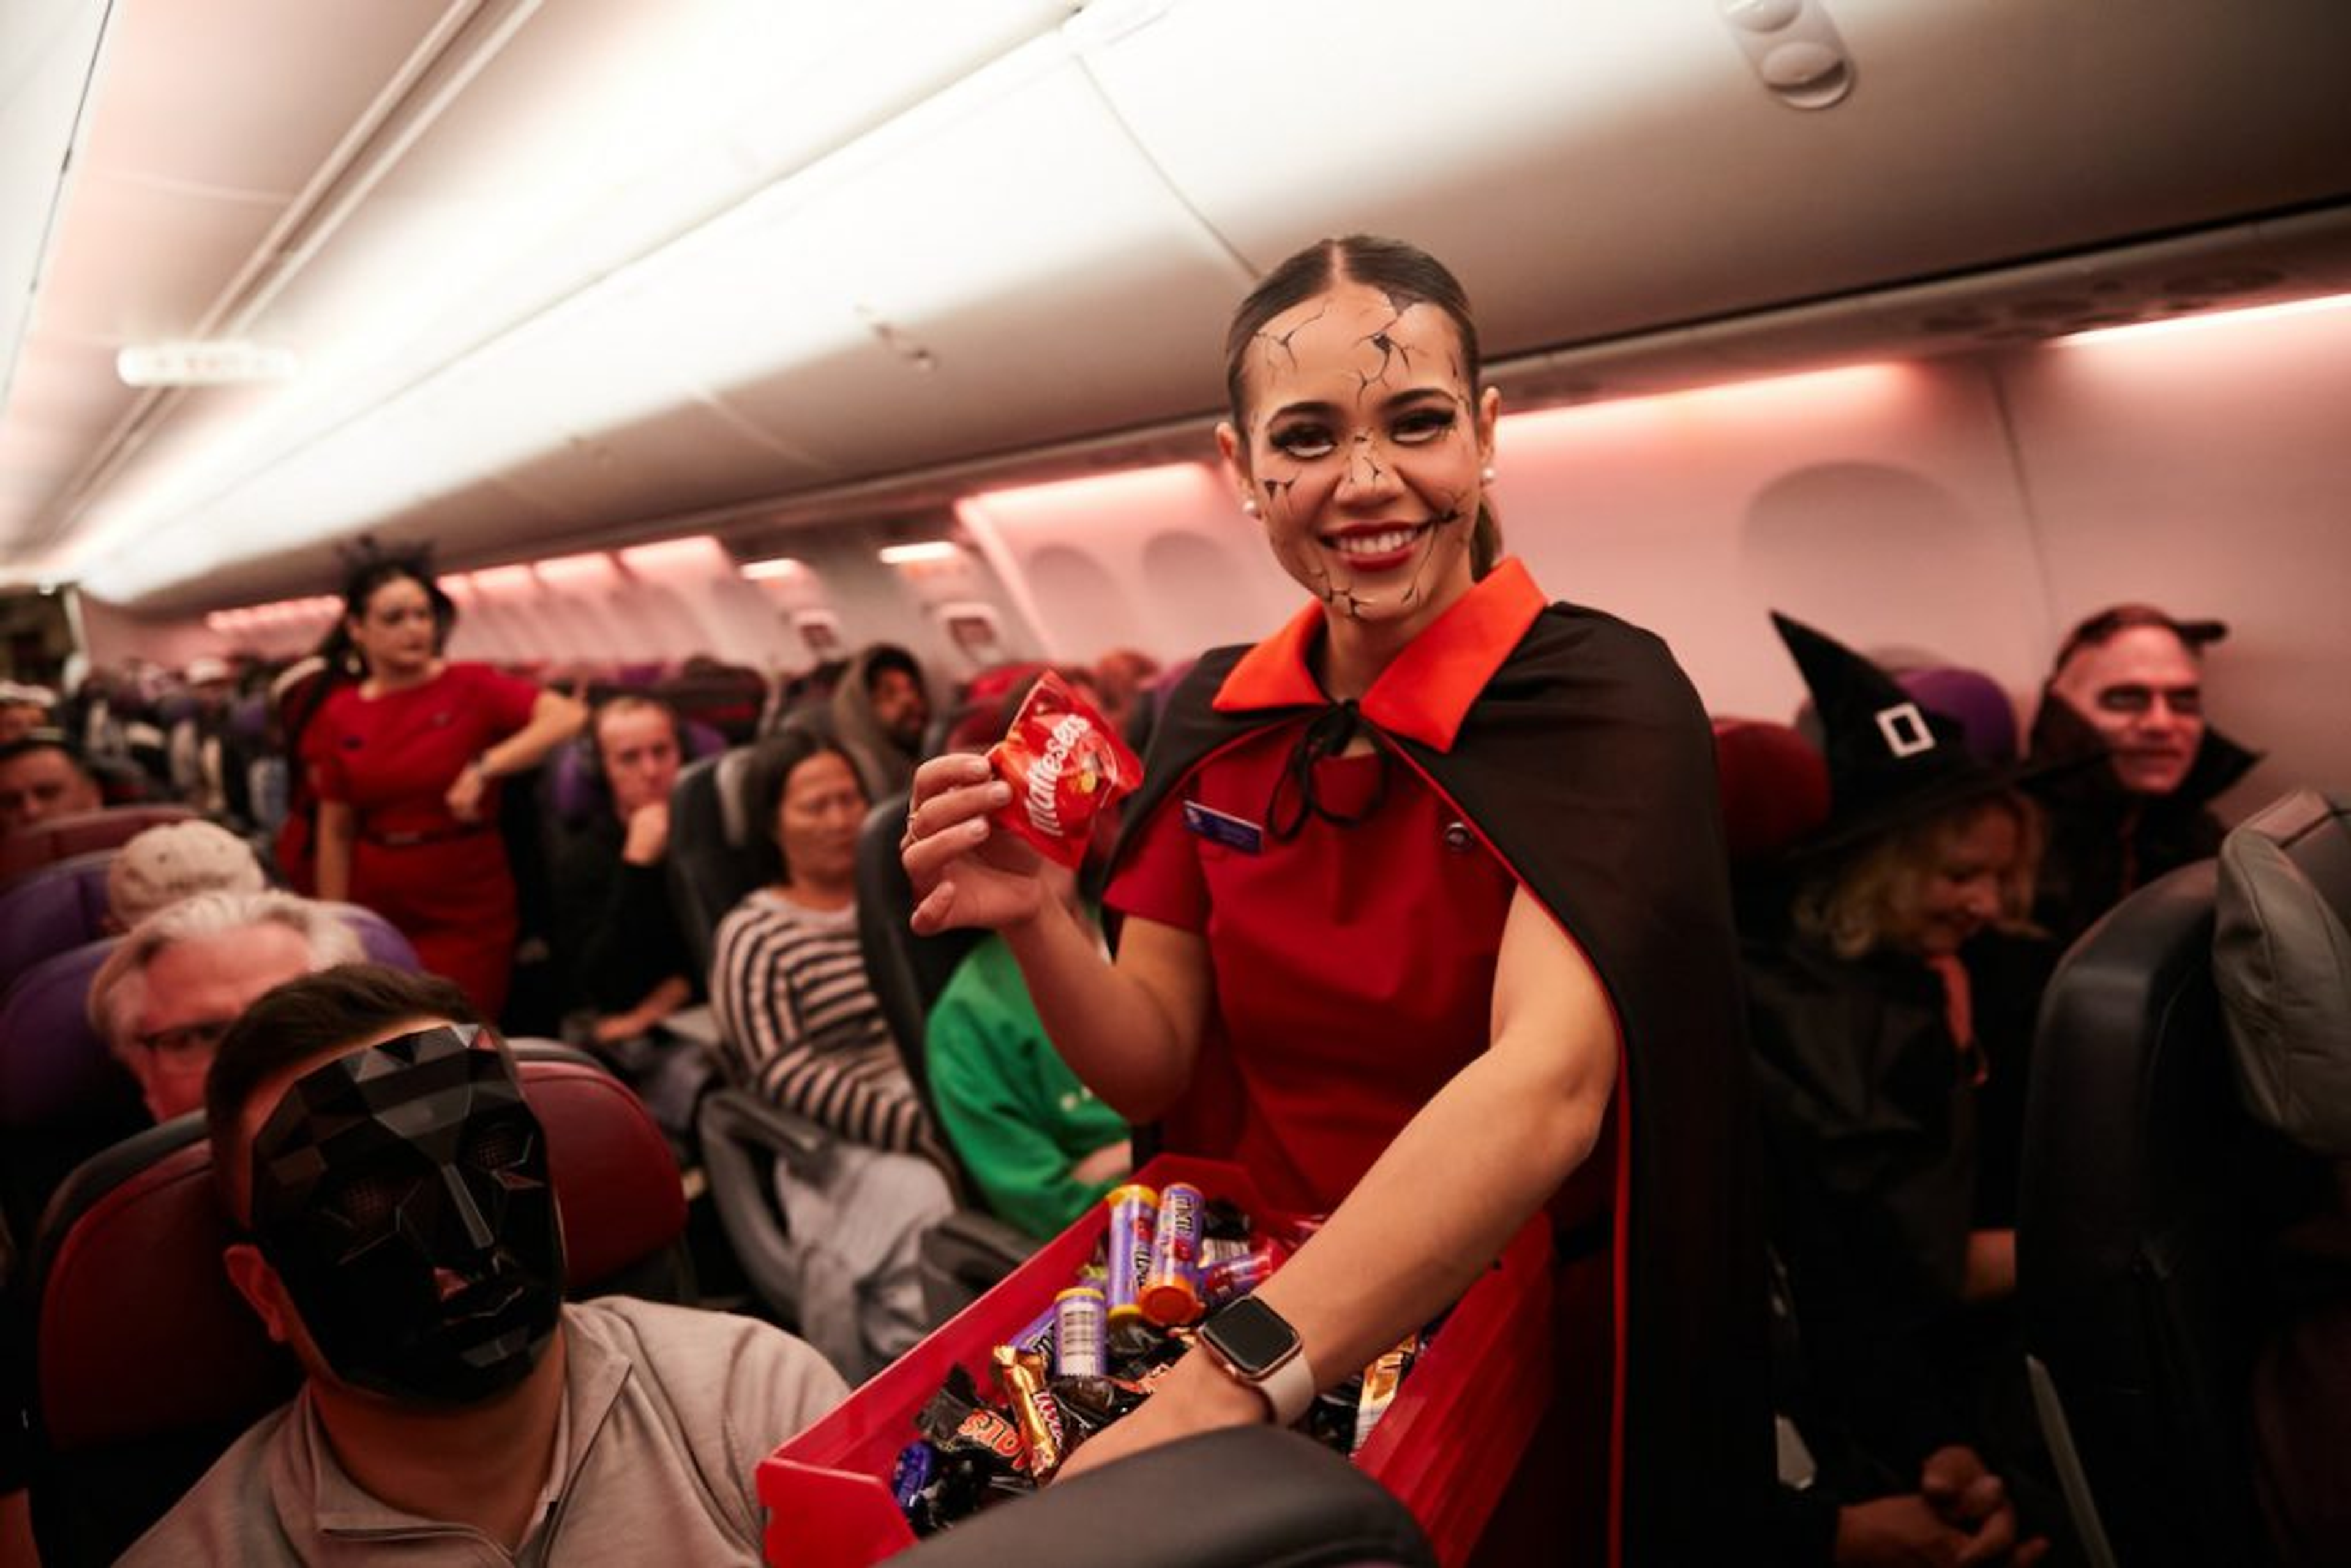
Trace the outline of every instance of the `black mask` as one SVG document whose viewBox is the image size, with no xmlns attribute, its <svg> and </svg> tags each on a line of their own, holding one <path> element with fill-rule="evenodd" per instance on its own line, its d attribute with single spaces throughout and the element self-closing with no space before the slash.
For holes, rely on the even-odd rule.
<svg viewBox="0 0 2351 1568">
<path fill-rule="evenodd" d="M 475 1026 L 443 1026 L 401 1037 L 329 1062 L 297 1080 L 257 1135 L 253 1149 L 253 1231 L 329 1365 L 343 1382 L 406 1401 L 465 1406 L 512 1386 L 529 1373 L 550 1340 L 558 1317 L 564 1267 L 543 1133 L 503 1051 L 475 1048 Z"/>
</svg>

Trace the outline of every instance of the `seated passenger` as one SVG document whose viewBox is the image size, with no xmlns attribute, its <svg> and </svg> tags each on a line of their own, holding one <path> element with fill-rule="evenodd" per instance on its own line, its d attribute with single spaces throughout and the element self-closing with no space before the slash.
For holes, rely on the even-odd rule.
<svg viewBox="0 0 2351 1568">
<path fill-rule="evenodd" d="M 585 1009 L 587 1040 L 624 1071 L 666 1127 L 681 1132 L 692 1116 L 693 1085 L 684 1085 L 683 1104 L 660 1091 L 670 1061 L 695 1061 L 692 1051 L 664 1040 L 659 1026 L 696 995 L 692 962 L 671 903 L 666 872 L 670 799 L 684 754 L 676 715 L 664 704 L 641 696 L 621 695 L 597 707 L 589 727 L 598 770 L 610 794 L 610 809 L 558 843 L 552 860 L 556 956 L 567 1009 Z"/>
<path fill-rule="evenodd" d="M 1114 728 L 1124 735 L 1143 696 L 1161 673 L 1160 664 L 1146 653 L 1132 648 L 1117 648 L 1102 653 L 1093 664 L 1092 684 L 1098 695 L 1100 709 Z"/>
<path fill-rule="evenodd" d="M 2259 758 L 2209 727 L 2202 708 L 2201 650 L 2226 636 L 2220 621 L 2179 622 L 2149 605 L 2115 606 L 2085 619 L 2069 633 L 2053 662 L 2031 737 L 2030 753 L 2040 761 L 2104 754 L 2105 766 L 2067 770 L 2033 785 L 2048 816 L 2048 838 L 2034 917 L 2061 944 L 2068 944 L 2125 895 L 2179 866 L 2216 853 L 2223 831 L 2208 804 L 2251 769 Z"/>
<path fill-rule="evenodd" d="M 1013 954 L 1001 935 L 990 932 L 965 956 L 931 1008 L 926 1022 L 924 1061 L 943 1128 L 990 1209 L 1007 1222 L 1041 1239 L 1059 1234 L 1127 1176 L 1134 1164 L 1126 1123 L 1072 1072 L 1051 1045 Z M 1100 911 L 1079 896 L 1080 879 L 1052 866 L 1044 872 L 1074 920 L 1100 939 Z M 992 717 L 991 737 L 1007 733 L 1038 677 L 1032 674 L 1002 699 Z M 1097 818 L 1087 864 L 1092 870 L 1115 839 L 1116 807 Z M 1100 695 L 1089 673 L 1065 670 L 1062 677 L 1090 701 Z"/>
<path fill-rule="evenodd" d="M 841 1399 L 841 1379 L 801 1343 L 751 1319 L 622 1299 L 562 1302 L 563 1251 L 543 1136 L 506 1054 L 452 984 L 375 966 L 350 966 L 281 988 L 254 1007 L 224 1040 L 205 1100 L 216 1179 L 225 1210 L 252 1235 L 224 1254 L 232 1282 L 307 1375 L 298 1398 L 253 1427 L 122 1560 L 129 1564 L 297 1564 L 376 1554 L 421 1561 L 760 1563 L 763 1521 L 751 1476 L 764 1455 Z"/>
<path fill-rule="evenodd" d="M 0 745 L 0 833 L 11 832 L 48 820 L 102 809 L 105 803 L 99 778 L 82 755 L 57 732 L 37 731 Z"/>
<path fill-rule="evenodd" d="M 855 922 L 853 867 L 867 798 L 846 755 L 806 732 L 787 732 L 764 743 L 747 789 L 748 809 L 772 833 L 784 867 L 780 882 L 752 893 L 722 920 L 716 933 L 710 993 L 719 1029 L 738 1078 L 756 1092 L 841 1136 L 821 1181 L 778 1164 L 776 1180 L 790 1233 L 801 1331 L 844 1372 L 859 1378 L 914 1343 L 925 1328 L 916 1262 L 920 1233 L 953 1209 L 943 1152 L 904 1069 L 865 972 Z"/>
<path fill-rule="evenodd" d="M 862 651 L 841 676 L 829 702 L 833 736 L 852 763 L 868 799 L 882 799 L 908 789 L 931 713 L 921 667 L 909 652 L 893 644 L 875 643 Z"/>
<path fill-rule="evenodd" d="M 203 821 L 181 821 L 151 827 L 129 839 L 107 865 L 109 929 L 127 932 L 173 904 L 203 893 L 261 894 L 267 886 L 265 872 L 250 846 L 225 829 Z"/>
<path fill-rule="evenodd" d="M 945 1132 L 990 1209 L 1007 1222 L 1040 1239 L 1051 1238 L 1077 1219 L 1131 1171 L 1133 1161 L 1126 1124 L 1076 1077 L 1051 1046 L 1016 960 L 1001 936 L 991 933 L 962 960 L 928 1015 L 925 1061 Z M 1071 890 L 1072 917 L 1098 930 L 1099 912 L 1078 903 Z"/>
<path fill-rule="evenodd" d="M 225 776 L 224 743 L 227 730 L 230 703 L 235 693 L 234 674 L 226 661 L 208 656 L 191 660 L 183 674 L 188 708 L 172 721 L 167 732 L 166 750 L 172 786 L 176 797 L 207 816 L 218 819 L 228 816 L 231 807 L 229 784 Z"/>
<path fill-rule="evenodd" d="M 54 727 L 55 694 L 47 688 L 20 684 L 13 681 L 0 681 L 0 746 L 17 740 L 35 731 Z"/>
<path fill-rule="evenodd" d="M 1820 1423 L 1848 1437 L 1853 1461 L 1832 1478 L 1840 1495 L 1865 1497 L 1914 1485 L 1928 1455 L 1953 1442 L 1981 1447 L 1963 1339 L 1969 1301 L 2006 1296 L 2013 1288 L 2013 1229 L 1976 1229 L 1977 1096 L 1988 1055 L 1962 948 L 1989 927 L 2021 924 L 2029 905 L 2037 824 L 2030 803 L 1964 749 L 1956 723 L 1918 706 L 1876 667 L 1807 627 L 1779 621 L 1821 713 L 1831 779 L 1833 819 L 1806 846 L 1791 917 L 1779 928 L 1744 933 L 1750 1030 L 1769 1174 L 1769 1205 L 1801 1326 L 1805 1380 Z"/>
<path fill-rule="evenodd" d="M 140 1083 L 148 1112 L 160 1123 L 196 1110 L 203 1104 L 204 1079 L 220 1040 L 249 1004 L 282 982 L 363 957 L 362 946 L 353 930 L 331 909 L 284 893 L 219 891 L 181 900 L 137 925 L 93 976 L 87 1006 L 91 1027 Z"/>
</svg>

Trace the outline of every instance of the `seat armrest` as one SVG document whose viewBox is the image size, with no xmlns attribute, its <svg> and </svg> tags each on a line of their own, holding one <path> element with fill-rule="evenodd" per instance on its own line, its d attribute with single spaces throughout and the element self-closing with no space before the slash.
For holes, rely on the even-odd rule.
<svg viewBox="0 0 2351 1568">
<path fill-rule="evenodd" d="M 713 1053 L 719 1052 L 722 1041 L 712 1009 L 705 1002 L 675 1009 L 661 1020 L 661 1027 L 673 1035 L 699 1046 Z"/>
<path fill-rule="evenodd" d="M 927 1320 L 935 1324 L 944 1322 L 1009 1274 L 1040 1245 L 1037 1239 L 990 1215 L 971 1209 L 957 1209 L 923 1233 L 919 1244 L 918 1264 Z"/>
<path fill-rule="evenodd" d="M 761 1147 L 799 1172 L 816 1177 L 830 1167 L 836 1135 L 813 1121 L 780 1108 L 739 1087 L 716 1091 L 703 1101 L 700 1124 L 705 1145 L 713 1135 Z"/>
</svg>

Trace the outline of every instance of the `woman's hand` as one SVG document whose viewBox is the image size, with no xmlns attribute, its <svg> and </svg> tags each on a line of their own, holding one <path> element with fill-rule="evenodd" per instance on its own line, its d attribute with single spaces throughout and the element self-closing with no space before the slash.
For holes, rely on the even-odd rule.
<svg viewBox="0 0 2351 1568">
<path fill-rule="evenodd" d="M 485 789 L 485 779 L 479 759 L 467 761 L 444 794 L 444 802 L 453 817 L 461 823 L 473 823 L 477 820 Z"/>
<path fill-rule="evenodd" d="M 1263 1397 L 1241 1386 L 1204 1360 L 1206 1353 L 1196 1349 L 1170 1372 L 1141 1406 L 1080 1447 L 1056 1474 L 1058 1480 L 1181 1437 L 1222 1427 L 1266 1422 L 1269 1415 Z"/>
<path fill-rule="evenodd" d="M 902 858 L 917 898 L 911 923 L 916 934 L 927 936 L 953 927 L 1002 929 L 1031 921 L 1059 895 L 1047 862 L 1015 834 L 997 831 L 986 814 L 1011 800 L 1010 786 L 997 779 L 984 756 L 957 753 L 927 760 L 915 771 Z"/>
</svg>

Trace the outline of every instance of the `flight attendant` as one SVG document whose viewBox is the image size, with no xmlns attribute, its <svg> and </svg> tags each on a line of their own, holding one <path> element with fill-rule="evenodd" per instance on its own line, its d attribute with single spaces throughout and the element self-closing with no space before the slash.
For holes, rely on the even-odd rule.
<svg viewBox="0 0 2351 1568">
<path fill-rule="evenodd" d="M 1746 1113 L 1735 966 L 1707 718 L 1659 640 L 1600 612 L 1548 604 L 1520 563 L 1503 559 L 1484 488 L 1491 480 L 1499 394 L 1483 385 L 1468 301 L 1445 267 L 1411 246 L 1360 236 L 1318 244 L 1284 262 L 1243 302 L 1226 340 L 1230 420 L 1217 435 L 1238 505 L 1312 602 L 1265 643 L 1209 653 L 1170 697 L 1105 902 L 1125 915 L 1115 961 L 1105 962 L 1025 846 L 985 821 L 1011 793 L 976 757 L 934 758 L 918 770 L 904 857 L 919 894 L 916 929 L 988 925 L 1005 934 L 1060 1052 L 1097 1094 L 1135 1124 L 1160 1123 L 1169 1147 L 1240 1160 L 1279 1207 L 1330 1213 L 1328 1223 L 1257 1293 L 1252 1353 L 1195 1350 L 1141 1411 L 1078 1453 L 1076 1469 L 1206 1427 L 1295 1416 L 1316 1388 L 1340 1382 L 1463 1293 L 1525 1220 L 1548 1206 L 1561 1240 L 1558 1382 L 1518 1494 L 1541 1490 L 1545 1557 L 1649 1563 L 1730 1560 L 1770 1476 L 1759 1242 L 1734 1167 Z"/>
<path fill-rule="evenodd" d="M 318 797 L 317 885 L 321 899 L 355 901 L 377 911 L 407 936 L 426 968 L 458 983 L 485 1017 L 497 1017 L 506 998 L 517 926 L 516 890 L 497 826 L 496 780 L 530 768 L 583 726 L 586 711 L 577 701 L 478 664 L 446 662 L 441 652 L 455 609 L 416 560 L 370 561 L 353 572 L 345 591 L 345 627 L 365 670 L 360 681 L 333 692 L 303 734 L 303 757 Z"/>
</svg>

